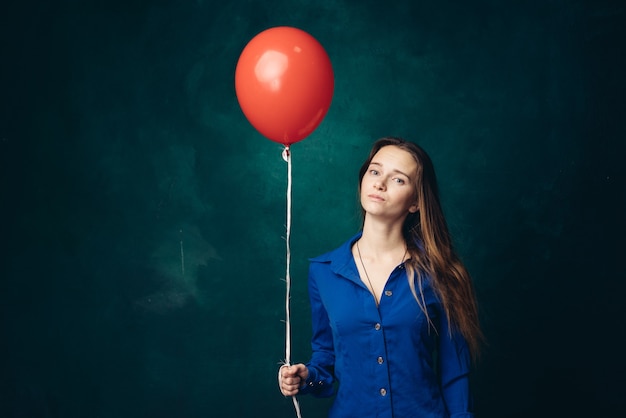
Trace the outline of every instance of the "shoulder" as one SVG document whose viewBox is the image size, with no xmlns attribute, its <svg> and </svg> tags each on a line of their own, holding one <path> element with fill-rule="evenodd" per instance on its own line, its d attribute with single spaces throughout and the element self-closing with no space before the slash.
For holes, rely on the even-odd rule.
<svg viewBox="0 0 626 418">
<path fill-rule="evenodd" d="M 358 278 L 358 272 L 353 260 L 352 251 L 352 246 L 357 239 L 361 236 L 360 232 L 335 249 L 319 256 L 310 259 L 309 270 L 309 280 L 314 281 L 329 280 L 342 277 L 351 280 Z"/>
<path fill-rule="evenodd" d="M 442 310 L 442 307 L 438 293 L 436 289 L 434 278 L 428 273 L 421 270 L 416 270 L 413 279 L 416 291 L 420 294 L 420 298 L 424 301 L 429 308 L 438 311 Z"/>
<path fill-rule="evenodd" d="M 347 259 L 351 257 L 351 250 L 352 246 L 357 239 L 361 237 L 361 231 L 348 240 L 338 247 L 330 251 L 318 256 L 309 259 L 311 265 L 318 264 L 343 263 Z"/>
</svg>

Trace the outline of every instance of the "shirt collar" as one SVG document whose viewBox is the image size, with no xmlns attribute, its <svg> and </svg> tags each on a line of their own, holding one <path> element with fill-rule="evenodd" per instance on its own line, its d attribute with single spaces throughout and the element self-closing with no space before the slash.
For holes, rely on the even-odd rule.
<svg viewBox="0 0 626 418">
<path fill-rule="evenodd" d="M 362 231 L 360 231 L 339 247 L 329 252 L 317 257 L 310 259 L 311 262 L 329 263 L 331 271 L 338 275 L 360 283 L 361 282 L 352 253 L 352 247 L 357 240 L 362 236 Z"/>
</svg>

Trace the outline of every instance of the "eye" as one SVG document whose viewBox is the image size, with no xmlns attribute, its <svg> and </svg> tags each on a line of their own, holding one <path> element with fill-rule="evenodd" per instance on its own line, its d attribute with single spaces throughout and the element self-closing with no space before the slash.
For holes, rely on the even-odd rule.
<svg viewBox="0 0 626 418">
<path fill-rule="evenodd" d="M 406 183 L 404 179 L 400 178 L 394 178 L 393 181 L 398 184 L 402 185 Z"/>
<path fill-rule="evenodd" d="M 379 171 L 375 169 L 370 169 L 369 173 L 372 175 L 377 176 L 379 173 Z"/>
</svg>

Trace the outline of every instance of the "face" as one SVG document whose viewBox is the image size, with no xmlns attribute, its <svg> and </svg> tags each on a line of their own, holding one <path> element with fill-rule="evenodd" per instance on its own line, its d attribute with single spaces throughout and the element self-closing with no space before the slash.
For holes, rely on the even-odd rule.
<svg viewBox="0 0 626 418">
<path fill-rule="evenodd" d="M 418 209 L 416 197 L 417 163 L 410 153 L 394 145 L 389 145 L 381 148 L 373 157 L 368 168 L 361 181 L 360 201 L 367 215 L 387 217 L 391 220 L 403 219 L 410 213 L 415 213 Z"/>
</svg>

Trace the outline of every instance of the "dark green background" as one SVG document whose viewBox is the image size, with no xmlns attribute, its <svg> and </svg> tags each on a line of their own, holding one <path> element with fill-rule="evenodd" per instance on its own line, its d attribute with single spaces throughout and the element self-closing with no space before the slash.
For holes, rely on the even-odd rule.
<svg viewBox="0 0 626 418">
<path fill-rule="evenodd" d="M 479 417 L 619 416 L 625 412 L 623 217 L 625 210 L 624 162 L 625 116 L 624 47 L 626 8 L 624 1 L 239 1 L 77 1 L 4 3 L 0 6 L 2 51 L 0 105 L 1 267 L 0 417 L 293 417 L 292 403 L 279 394 L 275 381 L 277 364 L 284 356 L 285 199 L 286 165 L 281 158 L 281 146 L 258 135 L 241 113 L 234 92 L 234 66 L 244 46 L 257 33 L 272 26 L 291 25 L 308 31 L 324 45 L 334 65 L 336 90 L 328 116 L 310 137 L 293 146 L 293 360 L 308 360 L 310 327 L 306 286 L 307 258 L 335 247 L 358 229 L 360 223 L 355 191 L 357 171 L 374 138 L 396 134 L 420 142 L 432 156 L 438 171 L 446 213 L 460 253 L 475 279 L 488 345 L 473 377 Z M 323 417 L 330 402 L 302 397 L 303 418 Z"/>
</svg>

